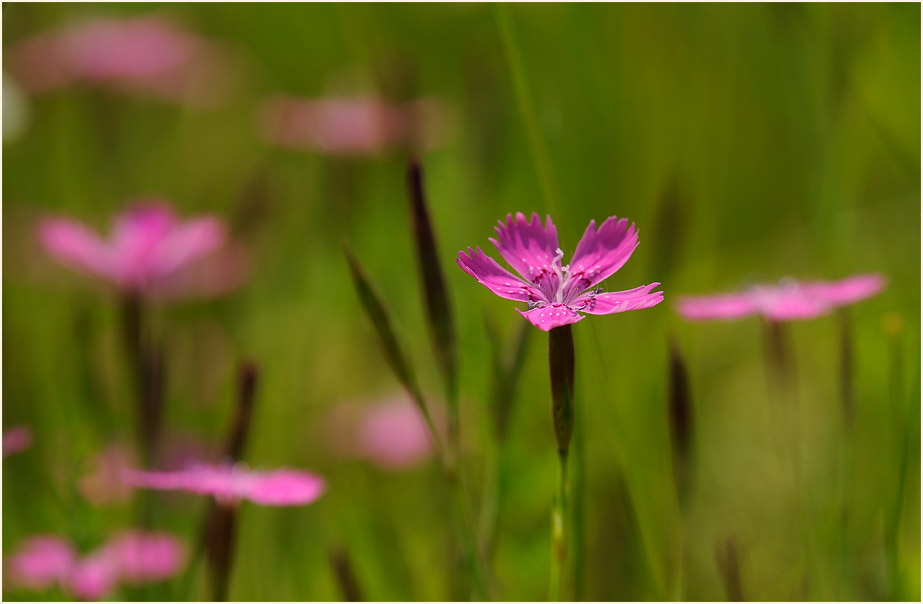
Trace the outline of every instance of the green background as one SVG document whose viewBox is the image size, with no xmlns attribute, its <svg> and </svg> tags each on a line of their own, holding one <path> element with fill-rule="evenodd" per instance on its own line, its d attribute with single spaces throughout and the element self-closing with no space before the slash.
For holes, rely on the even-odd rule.
<svg viewBox="0 0 923 604">
<path fill-rule="evenodd" d="M 149 318 L 166 351 L 168 431 L 221 441 L 232 413 L 234 368 L 243 357 L 259 363 L 262 381 L 246 460 L 255 467 L 297 466 L 324 474 L 330 491 L 311 507 L 275 509 L 243 504 L 231 599 L 323 600 L 340 598 L 327 558 L 328 547 L 346 547 L 369 600 L 450 598 L 452 525 L 444 486 L 433 464 L 400 473 L 333 455 L 327 419 L 338 403 L 375 400 L 400 391 L 353 290 L 340 244 L 347 239 L 382 294 L 426 391 L 437 399 L 441 386 L 427 334 L 404 185 L 406 154 L 398 150 L 362 159 L 271 149 L 256 135 L 255 109 L 266 94 L 376 93 L 398 100 L 426 95 L 441 98 L 452 108 L 450 139 L 422 156 L 430 206 L 459 336 L 466 483 L 476 509 L 492 443 L 489 430 L 490 354 L 485 315 L 509 341 L 524 319 L 455 266 L 456 250 L 487 244 L 496 220 L 514 211 L 551 213 L 568 257 L 590 218 L 628 217 L 639 226 L 641 243 L 630 261 L 604 285 L 614 291 L 660 280 L 666 301 L 651 310 L 588 319 L 576 325 L 578 437 L 584 448 L 583 561 L 567 580 L 570 598 L 607 599 L 724 599 L 715 552 L 720 543 L 736 542 L 743 593 L 749 599 L 920 599 L 920 260 L 920 8 L 918 4 L 728 5 L 187 5 L 3 5 L 3 48 L 31 34 L 93 15 L 157 12 L 234 49 L 236 94 L 217 110 L 195 110 L 79 87 L 33 98 L 28 131 L 3 149 L 3 426 L 31 425 L 35 445 L 3 463 L 3 553 L 34 533 L 64 533 L 88 550 L 134 522 L 136 506 L 94 508 L 74 488 L 95 451 L 132 435 L 132 403 L 114 294 L 51 266 L 31 239 L 34 220 L 42 213 L 65 213 L 105 230 L 111 216 L 140 194 L 161 194 L 186 214 L 216 213 L 230 220 L 256 264 L 246 285 L 225 298 L 158 307 Z M 534 330 L 517 392 L 504 474 L 493 575 L 497 599 L 542 599 L 547 596 L 551 502 L 557 478 L 544 333 Z M 835 315 L 789 325 L 797 369 L 797 394 L 779 402 L 766 387 L 761 321 L 686 324 L 672 310 L 678 295 L 731 291 L 752 282 L 842 278 L 860 272 L 882 273 L 889 282 L 884 293 L 849 310 L 855 350 L 856 417 L 851 429 L 844 422 L 838 391 L 839 323 Z M 687 361 L 695 410 L 696 480 L 685 514 L 680 513 L 673 484 L 667 410 L 667 351 L 671 333 Z M 157 496 L 156 526 L 193 540 L 205 502 L 192 496 Z M 119 592 L 118 597 L 205 598 L 201 565 L 188 592 L 179 579 L 145 592 Z M 884 536 L 898 522 L 896 546 Z M 5 597 L 55 596 L 6 592 Z"/>
</svg>

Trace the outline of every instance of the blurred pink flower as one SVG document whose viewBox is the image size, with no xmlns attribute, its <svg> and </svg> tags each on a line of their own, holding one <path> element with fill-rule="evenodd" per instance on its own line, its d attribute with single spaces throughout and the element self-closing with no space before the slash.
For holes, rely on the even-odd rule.
<svg viewBox="0 0 923 604">
<path fill-rule="evenodd" d="M 43 535 L 28 538 L 14 554 L 5 557 L 5 565 L 4 582 L 15 588 L 37 590 L 49 589 L 58 583 L 66 581 L 77 557 L 75 550 L 66 539 L 48 535 Z"/>
<path fill-rule="evenodd" d="M 419 410 L 409 399 L 401 398 L 379 404 L 368 410 L 360 421 L 356 434 L 359 451 L 370 460 L 386 468 L 403 468 L 416 465 L 431 455 L 433 450 L 427 426 Z"/>
<path fill-rule="evenodd" d="M 12 454 L 20 452 L 26 449 L 31 445 L 32 439 L 32 434 L 30 429 L 24 426 L 17 426 L 4 433 L 2 439 L 2 457 L 4 458 Z"/>
<path fill-rule="evenodd" d="M 563 252 L 558 245 L 556 228 L 548 215 L 544 228 L 537 213 L 533 213 L 529 222 L 521 212 L 514 217 L 508 214 L 506 223 L 499 221 L 499 227 L 494 227 L 500 240 L 490 239 L 507 263 L 524 278 L 519 277 L 506 270 L 479 248 L 458 252 L 457 263 L 463 269 L 499 297 L 528 303 L 528 311 L 518 311 L 534 325 L 545 331 L 582 320 L 580 312 L 602 315 L 652 307 L 664 300 L 661 292 L 650 293 L 659 283 L 654 283 L 626 291 L 602 292 L 602 288 L 592 288 L 619 270 L 629 258 L 639 243 L 634 225 L 629 226 L 627 219 L 607 218 L 597 231 L 595 221 L 591 220 L 575 251 L 570 265 L 562 266 Z"/>
<path fill-rule="evenodd" d="M 15 589 L 46 590 L 56 585 L 78 598 L 86 600 L 97 600 L 108 596 L 123 581 L 136 585 L 166 580 L 178 573 L 186 562 L 186 551 L 182 544 L 170 535 L 137 531 L 126 531 L 115 535 L 106 544 L 80 558 L 68 540 L 51 536 L 38 536 L 27 539 L 17 552 L 7 558 L 5 580 Z"/>
<path fill-rule="evenodd" d="M 154 16 L 119 18 L 100 18 L 66 26 L 54 31 L 43 33 L 14 44 L 9 51 L 11 69 L 30 93 L 40 93 L 80 83 L 102 86 L 122 92 L 149 94 L 166 101 L 211 104 L 218 100 L 226 86 L 222 52 L 217 45 L 188 32 L 169 20 Z"/>
<path fill-rule="evenodd" d="M 274 145 L 331 154 L 356 155 L 372 154 L 395 148 L 436 146 L 444 136 L 445 109 L 441 103 L 432 99 L 420 99 L 403 104 L 392 104 L 376 97 L 305 99 L 277 94 L 264 102 L 259 114 L 258 126 L 264 139 Z"/>
<path fill-rule="evenodd" d="M 137 531 L 126 531 L 112 538 L 106 546 L 107 551 L 119 561 L 120 574 L 123 580 L 134 585 L 140 585 L 145 583 L 165 581 L 179 572 L 185 563 L 186 553 L 181 542 L 169 535 Z"/>
<path fill-rule="evenodd" d="M 777 285 L 755 285 L 739 293 L 699 297 L 682 297 L 677 304 L 677 312 L 690 321 L 710 320 L 731 320 L 754 314 L 761 314 L 769 320 L 783 321 L 813 318 L 830 313 L 836 307 L 852 304 L 875 295 L 884 289 L 885 281 L 881 275 L 860 275 L 833 282 L 808 282 L 784 281 Z"/>
<path fill-rule="evenodd" d="M 133 486 L 164 490 L 176 490 L 214 496 L 219 502 L 235 504 L 242 499 L 247 499 L 257 504 L 271 506 L 305 505 L 317 500 L 325 490 L 325 484 L 322 478 L 310 473 L 285 469 L 268 472 L 251 471 L 239 465 L 212 466 L 208 465 L 196 465 L 184 470 L 169 472 L 159 472 L 131 471 L 126 474 L 126 482 Z"/>
<path fill-rule="evenodd" d="M 78 488 L 82 496 L 93 505 L 102 505 L 127 501 L 131 495 L 131 488 L 124 483 L 123 473 L 136 466 L 135 457 L 130 448 L 120 444 L 115 444 L 107 448 L 98 454 L 92 462 L 91 471 L 80 479 Z"/>
<path fill-rule="evenodd" d="M 164 202 L 150 201 L 135 204 L 132 208 L 114 218 L 110 239 L 103 240 L 82 224 L 72 220 L 59 218 L 44 218 L 38 226 L 39 241 L 51 257 L 69 268 L 104 279 L 123 291 L 161 298 L 187 295 L 219 293 L 240 283 L 240 275 L 232 271 L 219 275 L 219 283 L 205 283 L 204 288 L 189 280 L 188 274 L 221 252 L 227 238 L 226 224 L 218 218 L 209 216 L 180 220 Z M 238 263 L 235 267 L 244 268 Z"/>
</svg>

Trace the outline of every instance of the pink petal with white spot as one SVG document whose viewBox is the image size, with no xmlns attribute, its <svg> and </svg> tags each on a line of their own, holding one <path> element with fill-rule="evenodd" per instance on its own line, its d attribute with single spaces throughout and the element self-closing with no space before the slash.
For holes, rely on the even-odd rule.
<svg viewBox="0 0 923 604">
<path fill-rule="evenodd" d="M 880 275 L 857 275 L 839 281 L 829 282 L 808 282 L 800 284 L 800 289 L 808 295 L 822 299 L 831 304 L 837 306 L 851 304 L 871 297 L 881 292 L 885 286 L 885 279 Z"/>
<path fill-rule="evenodd" d="M 108 246 L 95 234 L 81 224 L 68 219 L 46 218 L 39 223 L 38 230 L 39 241 L 49 255 L 58 262 L 80 272 L 87 272 L 108 279 L 115 278 L 115 266 Z"/>
<path fill-rule="evenodd" d="M 634 224 L 629 226 L 628 219 L 618 219 L 613 216 L 606 219 L 597 231 L 595 220 L 591 220 L 575 251 L 569 266 L 573 284 L 564 293 L 565 299 L 580 291 L 596 285 L 613 274 L 625 264 L 638 244 L 638 236 Z"/>
<path fill-rule="evenodd" d="M 569 307 L 562 305 L 547 305 L 524 312 L 518 309 L 516 310 L 534 325 L 544 331 L 549 331 L 554 328 L 569 324 L 575 323 L 585 318 Z"/>
<path fill-rule="evenodd" d="M 489 238 L 509 265 L 529 282 L 535 283 L 537 278 L 544 273 L 552 272 L 552 265 L 559 247 L 556 228 L 550 217 L 546 215 L 546 223 L 543 228 L 539 214 L 533 213 L 529 222 L 523 213 L 517 212 L 514 219 L 513 214 L 508 214 L 506 222 L 498 221 L 499 226 L 495 228 L 499 239 Z"/>
<path fill-rule="evenodd" d="M 677 310 L 685 319 L 693 321 L 712 320 L 728 320 L 737 319 L 758 312 L 758 307 L 752 295 L 746 293 L 727 295 L 719 295 L 707 297 L 685 297 L 678 299 Z"/>
<path fill-rule="evenodd" d="M 615 292 L 606 292 L 591 296 L 583 296 L 575 301 L 573 306 L 581 312 L 598 315 L 612 314 L 622 312 L 653 307 L 663 301 L 663 291 L 651 293 L 651 290 L 660 285 L 658 282 L 630 290 Z"/>
<path fill-rule="evenodd" d="M 13 555 L 6 556 L 4 580 L 16 588 L 37 590 L 48 589 L 58 583 L 66 580 L 77 557 L 75 550 L 67 540 L 52 536 L 43 536 L 28 538 Z"/>
<path fill-rule="evenodd" d="M 478 247 L 476 251 L 469 247 L 467 253 L 463 251 L 459 252 L 457 262 L 460 267 L 497 295 L 503 298 L 519 301 L 537 301 L 544 300 L 544 296 L 534 287 L 501 267 L 497 262 L 488 256 Z"/>
</svg>

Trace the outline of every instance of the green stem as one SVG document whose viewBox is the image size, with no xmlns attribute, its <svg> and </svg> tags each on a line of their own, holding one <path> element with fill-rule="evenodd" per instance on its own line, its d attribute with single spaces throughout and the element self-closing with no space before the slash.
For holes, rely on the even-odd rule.
<svg viewBox="0 0 923 604">
<path fill-rule="evenodd" d="M 549 587 L 549 601 L 563 601 L 563 580 L 567 557 L 567 513 L 568 509 L 567 494 L 568 489 L 567 468 L 568 455 L 565 451 L 559 454 L 560 468 L 560 475 L 559 490 L 553 505 L 552 514 L 551 565 Z"/>
</svg>

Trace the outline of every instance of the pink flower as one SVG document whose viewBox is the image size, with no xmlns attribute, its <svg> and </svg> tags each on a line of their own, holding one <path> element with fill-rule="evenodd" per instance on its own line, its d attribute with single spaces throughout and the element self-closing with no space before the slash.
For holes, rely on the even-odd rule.
<svg viewBox="0 0 923 604">
<path fill-rule="evenodd" d="M 38 234 L 40 242 L 50 256 L 65 266 L 107 280 L 123 291 L 158 297 L 171 297 L 195 291 L 188 282 L 188 273 L 222 248 L 227 238 L 226 225 L 216 217 L 197 217 L 182 222 L 164 202 L 146 202 L 137 204 L 114 219 L 111 236 L 105 241 L 77 221 L 58 218 L 46 218 L 39 223 Z"/>
<path fill-rule="evenodd" d="M 115 444 L 100 452 L 92 462 L 92 471 L 81 478 L 78 484 L 78 489 L 83 497 L 93 505 L 101 505 L 127 501 L 131 494 L 131 488 L 124 483 L 123 474 L 130 469 L 136 466 L 135 457 L 130 449 L 123 445 Z"/>
<path fill-rule="evenodd" d="M 179 572 L 185 563 L 186 553 L 182 544 L 170 535 L 137 531 L 128 531 L 114 535 L 106 544 L 82 557 L 78 555 L 67 539 L 50 536 L 40 536 L 27 539 L 20 549 L 6 560 L 6 578 L 12 588 L 34 590 L 47 590 L 57 585 L 75 597 L 86 600 L 98 600 L 111 594 L 122 581 L 136 585 L 167 580 Z"/>
<path fill-rule="evenodd" d="M 533 213 L 529 222 L 521 212 L 510 216 L 496 228 L 500 240 L 490 239 L 507 263 L 524 278 L 519 277 L 506 270 L 479 248 L 459 252 L 457 262 L 461 268 L 498 296 L 528 303 L 528 311 L 518 311 L 534 325 L 545 331 L 582 320 L 579 312 L 601 315 L 652 307 L 663 301 L 662 291 L 651 293 L 659 282 L 626 291 L 606 292 L 595 286 L 615 273 L 630 257 L 639 242 L 634 224 L 629 227 L 627 219 L 607 218 L 597 231 L 595 221 L 591 220 L 576 249 L 570 265 L 562 266 L 563 253 L 558 244 L 556 229 L 549 216 L 543 229 L 538 214 Z"/>
<path fill-rule="evenodd" d="M 179 572 L 185 563 L 186 555 L 185 549 L 179 541 L 169 535 L 137 531 L 126 531 L 114 537 L 106 546 L 108 552 L 119 561 L 120 575 L 127 582 L 134 585 L 140 585 L 145 583 L 165 581 Z"/>
<path fill-rule="evenodd" d="M 86 83 L 125 92 L 148 94 L 168 101 L 213 104 L 224 86 L 221 53 L 216 45 L 201 39 L 168 20 L 152 16 L 126 18 L 101 18 L 67 26 L 58 30 L 37 35 L 14 45 L 10 50 L 12 70 L 30 93 L 40 93 L 80 83 Z"/>
<path fill-rule="evenodd" d="M 428 429 L 420 411 L 412 401 L 402 398 L 380 404 L 367 411 L 359 423 L 357 432 L 358 448 L 362 455 L 383 467 L 393 469 L 412 467 L 431 456 L 433 448 Z"/>
<path fill-rule="evenodd" d="M 827 314 L 837 307 L 851 304 L 875 295 L 883 289 L 885 284 L 884 278 L 879 275 L 859 275 L 833 282 L 806 282 L 784 281 L 777 285 L 755 285 L 740 293 L 700 297 L 685 297 L 680 299 L 677 305 L 678 312 L 685 318 L 693 321 L 717 319 L 722 320 L 736 319 L 753 314 L 762 314 L 767 320 L 782 321 L 813 318 Z"/>
<path fill-rule="evenodd" d="M 133 486 L 164 490 L 177 490 L 214 496 L 218 501 L 235 504 L 243 498 L 261 505 L 276 506 L 306 505 L 321 497 L 326 488 L 322 478 L 306 472 L 290 470 L 280 470 L 269 472 L 251 471 L 239 465 L 225 466 L 196 465 L 184 470 L 169 472 L 157 472 L 131 471 L 126 474 L 126 481 Z"/>
<path fill-rule="evenodd" d="M 2 439 L 2 457 L 4 458 L 12 454 L 20 452 L 26 449 L 31 445 L 32 439 L 31 431 L 26 426 L 17 426 L 4 433 Z"/>
<path fill-rule="evenodd" d="M 5 559 L 5 579 L 11 586 L 22 589 L 39 590 L 49 589 L 56 584 L 66 580 L 77 557 L 75 550 L 67 540 L 48 535 L 29 537 L 16 552 Z"/>
<path fill-rule="evenodd" d="M 277 146 L 315 151 L 332 154 L 356 155 L 373 154 L 392 148 L 421 144 L 425 147 L 435 146 L 439 138 L 439 127 L 444 109 L 436 100 L 422 99 L 401 105 L 393 104 L 374 97 L 338 98 L 311 100 L 282 95 L 269 98 L 263 105 L 259 115 L 259 128 L 264 139 Z M 427 133 L 426 140 L 420 141 L 419 133 Z"/>
</svg>

